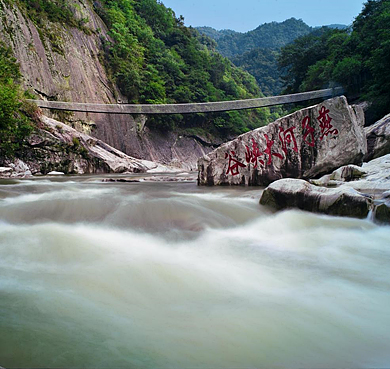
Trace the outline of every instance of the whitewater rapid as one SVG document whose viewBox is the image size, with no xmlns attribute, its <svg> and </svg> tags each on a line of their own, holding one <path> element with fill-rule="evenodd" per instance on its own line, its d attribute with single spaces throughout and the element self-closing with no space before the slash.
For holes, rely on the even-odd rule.
<svg viewBox="0 0 390 369">
<path fill-rule="evenodd" d="M 390 361 L 390 227 L 375 224 L 370 221 L 317 215 L 291 210 L 273 214 L 258 204 L 261 190 L 237 188 L 198 188 L 195 183 L 102 183 L 100 177 L 71 177 L 64 180 L 52 179 L 2 181 L 0 188 L 0 367 L 164 368 L 260 368 L 387 367 Z"/>
</svg>

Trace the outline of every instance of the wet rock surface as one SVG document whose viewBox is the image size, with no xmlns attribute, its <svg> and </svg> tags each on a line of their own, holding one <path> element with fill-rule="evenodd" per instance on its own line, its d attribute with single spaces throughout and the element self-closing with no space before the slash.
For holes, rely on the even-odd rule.
<svg viewBox="0 0 390 369">
<path fill-rule="evenodd" d="M 260 200 L 260 204 L 279 210 L 293 208 L 333 215 L 348 216 L 360 218 L 370 217 L 379 222 L 390 223 L 390 154 L 389 154 L 363 164 L 362 168 L 349 165 L 338 169 L 332 173 L 317 180 L 308 181 L 297 179 L 282 179 L 274 182 L 266 188 Z"/>
<path fill-rule="evenodd" d="M 345 97 L 337 97 L 323 102 L 315 106 L 301 110 L 279 119 L 265 127 L 260 128 L 242 135 L 231 141 L 222 145 L 211 153 L 200 158 L 198 162 L 199 175 L 198 179 L 199 185 L 265 185 L 282 178 L 311 178 L 326 173 L 346 164 L 361 164 L 367 151 L 367 145 L 364 130 L 364 116 L 362 108 L 349 106 Z"/>
<path fill-rule="evenodd" d="M 277 210 L 289 208 L 297 208 L 303 210 L 333 215 L 348 216 L 360 218 L 365 218 L 368 214 L 372 203 L 371 199 L 350 188 L 327 188 L 315 186 L 304 180 L 298 179 L 281 179 L 268 186 L 261 197 L 260 204 L 271 207 Z"/>
</svg>

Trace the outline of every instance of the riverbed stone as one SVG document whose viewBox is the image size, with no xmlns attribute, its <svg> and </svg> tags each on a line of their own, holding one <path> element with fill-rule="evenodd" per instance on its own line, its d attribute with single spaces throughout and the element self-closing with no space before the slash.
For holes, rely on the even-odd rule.
<svg viewBox="0 0 390 369">
<path fill-rule="evenodd" d="M 198 162 L 198 184 L 203 185 L 265 185 L 282 178 L 312 178 L 329 172 L 343 165 L 352 164 L 360 165 L 367 151 L 367 144 L 364 129 L 364 115 L 360 106 L 349 106 L 345 97 L 342 96 L 327 100 L 319 104 L 296 112 L 279 119 L 265 127 L 262 127 L 242 135 L 233 140 L 222 145 L 211 153 L 200 158 Z"/>
<path fill-rule="evenodd" d="M 365 159 L 367 161 L 390 153 L 390 114 L 388 114 L 373 125 L 365 128 L 365 133 L 367 138 L 368 150 Z"/>
<path fill-rule="evenodd" d="M 318 180 L 307 181 L 298 179 L 283 179 L 276 181 L 268 186 L 263 193 L 260 203 L 276 210 L 280 210 L 288 208 L 297 208 L 309 211 L 335 215 L 363 218 L 370 212 L 370 218 L 381 223 L 390 223 L 390 153 L 363 164 L 362 168 L 356 168 L 349 166 L 342 167 L 330 174 L 322 177 Z M 359 172 L 354 172 L 355 168 Z"/>
<path fill-rule="evenodd" d="M 328 188 L 315 186 L 304 180 L 287 178 L 275 181 L 266 188 L 260 200 L 260 204 L 271 207 L 277 210 L 281 210 L 291 208 L 297 208 L 303 210 L 331 215 L 347 216 L 361 218 L 366 218 L 372 206 L 372 200 L 369 196 L 365 196 L 351 188 Z"/>
<path fill-rule="evenodd" d="M 383 203 L 377 206 L 375 210 L 374 218 L 378 221 L 384 223 L 390 223 L 390 202 L 386 202 L 388 203 Z"/>
</svg>

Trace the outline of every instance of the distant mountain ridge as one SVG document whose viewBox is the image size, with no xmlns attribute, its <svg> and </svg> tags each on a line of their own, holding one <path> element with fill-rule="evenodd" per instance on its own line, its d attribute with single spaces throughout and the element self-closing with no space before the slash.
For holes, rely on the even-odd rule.
<svg viewBox="0 0 390 369">
<path fill-rule="evenodd" d="M 224 56 L 229 58 L 235 65 L 240 67 L 247 71 L 255 77 L 263 93 L 268 96 L 280 94 L 283 88 L 283 84 L 278 67 L 277 59 L 281 48 L 292 42 L 299 37 L 306 35 L 321 28 L 322 27 L 311 27 L 305 23 L 301 19 L 291 18 L 279 23 L 277 22 L 266 23 L 259 26 L 255 29 L 245 33 L 241 33 L 229 29 L 221 30 L 217 30 L 211 27 L 196 27 L 199 33 L 209 37 L 215 41 L 215 49 Z M 331 28 L 342 29 L 347 28 L 347 26 L 339 24 L 333 24 L 325 27 Z"/>
<path fill-rule="evenodd" d="M 217 50 L 224 56 L 229 58 L 249 52 L 256 48 L 262 48 L 279 49 L 299 37 L 310 33 L 313 29 L 301 20 L 292 18 L 280 23 L 276 22 L 266 23 L 259 26 L 254 30 L 244 33 L 237 32 L 230 30 L 225 30 L 219 31 L 215 30 L 210 27 L 201 27 L 195 28 L 201 33 L 213 38 L 217 43 Z"/>
<path fill-rule="evenodd" d="M 240 34 L 241 33 L 230 29 L 217 30 L 211 27 L 207 26 L 203 26 L 201 27 L 195 27 L 200 33 L 205 35 L 213 39 L 214 40 L 218 40 L 225 36 L 230 35 L 236 34 Z"/>
</svg>

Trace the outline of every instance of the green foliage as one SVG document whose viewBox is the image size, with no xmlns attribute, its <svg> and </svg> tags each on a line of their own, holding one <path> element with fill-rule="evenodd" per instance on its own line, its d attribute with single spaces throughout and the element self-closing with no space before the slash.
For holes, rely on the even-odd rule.
<svg viewBox="0 0 390 369">
<path fill-rule="evenodd" d="M 251 51 L 258 48 L 278 50 L 279 48 L 288 44 L 295 40 L 295 39 L 312 31 L 311 27 L 307 25 L 301 20 L 292 18 L 280 23 L 274 22 L 264 24 L 251 31 L 244 33 L 221 31 L 223 35 L 221 38 L 219 31 L 213 32 L 206 27 L 197 28 L 200 32 L 214 38 L 217 42 L 217 50 L 224 56 L 231 58 Z"/>
<path fill-rule="evenodd" d="M 155 104 L 217 101 L 222 100 L 251 98 L 260 96 L 260 90 L 253 77 L 232 65 L 230 61 L 199 42 L 199 33 L 193 29 L 183 26 L 183 18 L 177 18 L 172 10 L 156 0 L 105 0 L 95 5 L 95 9 L 109 28 L 112 41 L 104 44 L 104 58 L 106 67 L 124 95 L 133 103 L 151 103 Z M 206 116 L 199 114 L 194 114 L 179 116 L 150 117 L 147 122 L 148 126 L 162 131 L 197 127 L 219 135 L 231 136 L 246 131 L 250 124 L 256 126 L 264 123 L 262 114 L 256 113 L 239 113 L 240 119 L 234 114 L 225 114 Z"/>
<path fill-rule="evenodd" d="M 279 60 L 280 67 L 284 69 L 286 92 L 295 92 L 327 87 L 337 84 L 341 84 L 349 96 L 355 97 L 359 96 L 363 99 L 367 99 L 372 102 L 370 117 L 375 120 L 390 112 L 390 0 L 370 0 L 365 3 L 362 11 L 356 18 L 351 30 L 323 30 L 321 34 L 313 33 L 298 39 L 291 44 L 283 48 Z"/>
<path fill-rule="evenodd" d="M 0 42 L 0 157 L 10 157 L 14 155 L 15 151 L 19 149 L 24 139 L 32 130 L 32 125 L 30 119 L 20 111 L 23 110 L 28 114 L 33 114 L 34 111 L 28 103 L 26 103 L 18 81 L 20 77 L 19 68 L 14 57 L 13 57 L 10 49 Z"/>
<path fill-rule="evenodd" d="M 281 77 L 281 73 L 277 65 L 277 59 L 281 47 L 291 42 L 298 37 L 307 34 L 313 30 L 301 20 L 292 18 L 281 23 L 275 22 L 264 24 L 253 30 L 244 34 L 228 30 L 217 31 L 209 27 L 197 27 L 197 29 L 202 35 L 199 39 L 202 44 L 209 45 L 208 36 L 214 39 L 215 44 L 214 48 L 219 51 L 222 55 L 229 57 L 232 62 L 254 76 L 262 91 L 266 96 L 277 95 L 281 93 L 283 84 Z"/>
<path fill-rule="evenodd" d="M 29 17 L 38 25 L 41 27 L 45 27 L 45 20 L 56 23 L 56 22 L 80 29 L 87 33 L 91 31 L 85 27 L 85 23 L 89 20 L 85 19 L 76 19 L 71 4 L 65 0 L 16 0 L 20 6 L 25 8 Z M 76 5 L 74 5 L 75 9 Z"/>
<path fill-rule="evenodd" d="M 18 9 L 22 10 L 29 19 L 37 26 L 37 30 L 45 48 L 47 45 L 47 41 L 50 43 L 52 51 L 64 56 L 64 52 L 62 36 L 60 32 L 61 28 L 65 26 L 79 29 L 88 35 L 92 34 L 92 30 L 86 26 L 89 18 L 81 18 L 77 15 L 81 9 L 80 5 L 77 3 L 69 2 L 65 0 L 7 0 L 9 4 L 16 4 Z"/>
<path fill-rule="evenodd" d="M 232 61 L 235 65 L 240 67 L 247 71 L 256 78 L 262 92 L 267 96 L 271 96 L 280 94 L 283 84 L 277 64 L 278 50 L 266 49 L 257 48 L 253 50 L 232 58 Z"/>
</svg>

